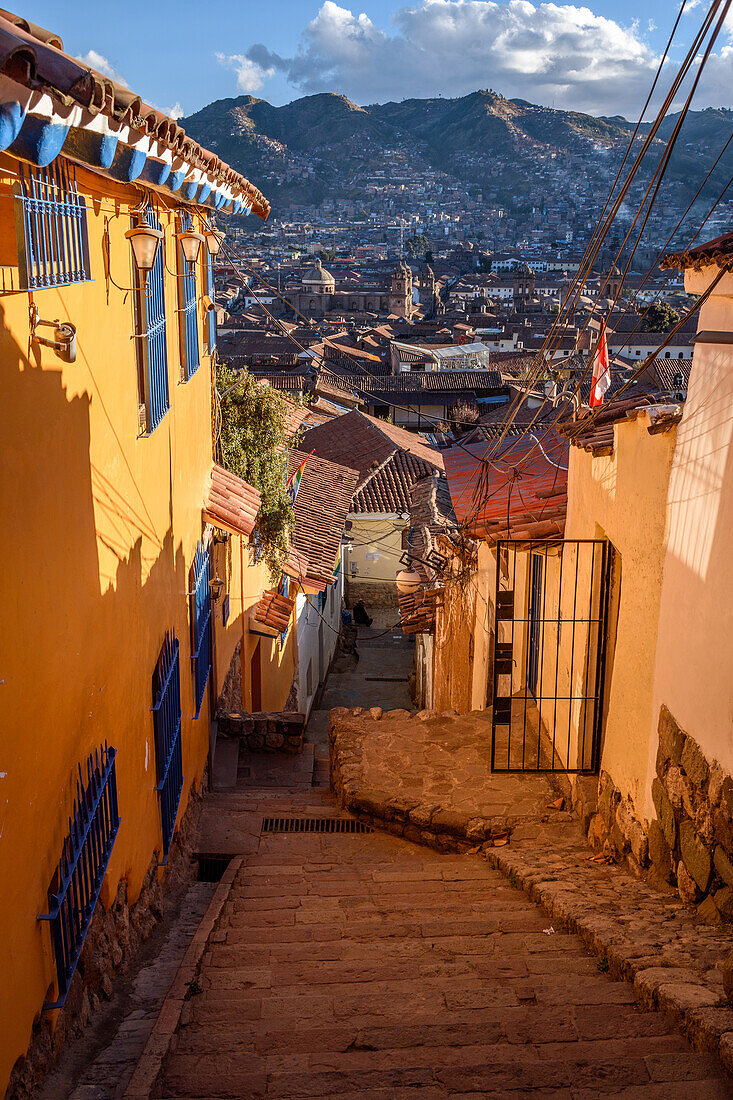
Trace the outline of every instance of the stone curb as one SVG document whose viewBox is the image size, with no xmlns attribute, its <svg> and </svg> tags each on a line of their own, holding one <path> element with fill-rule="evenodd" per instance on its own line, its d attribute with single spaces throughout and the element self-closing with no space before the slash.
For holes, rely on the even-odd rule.
<svg viewBox="0 0 733 1100">
<path fill-rule="evenodd" d="M 486 850 L 482 853 L 492 867 L 502 872 L 548 914 L 557 928 L 578 935 L 592 953 L 605 962 L 612 978 L 633 983 L 635 997 L 643 1008 L 662 1011 L 685 1035 L 695 1049 L 717 1055 L 727 1073 L 733 1075 L 733 1009 L 723 994 L 707 983 L 697 970 L 653 964 L 652 957 L 638 958 L 639 947 L 632 936 L 625 936 L 622 923 L 615 920 L 612 913 L 604 917 L 588 911 L 574 883 L 551 877 L 525 854 L 509 848 L 496 850 Z"/>
<path fill-rule="evenodd" d="M 244 856 L 237 856 L 231 860 L 188 947 L 171 986 L 166 996 L 145 1047 L 123 1096 L 123 1100 L 149 1100 L 162 1069 L 163 1063 L 179 1023 L 182 1011 L 188 996 L 188 985 L 195 978 L 209 939 L 231 890 L 235 878 L 243 862 Z"/>
</svg>

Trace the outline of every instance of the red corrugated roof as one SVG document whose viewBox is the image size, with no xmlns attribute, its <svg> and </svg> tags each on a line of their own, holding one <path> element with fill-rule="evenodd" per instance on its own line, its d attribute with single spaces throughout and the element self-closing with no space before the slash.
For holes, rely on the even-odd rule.
<svg viewBox="0 0 733 1100">
<path fill-rule="evenodd" d="M 212 471 L 211 480 L 204 504 L 204 515 L 207 520 L 215 525 L 249 537 L 253 531 L 261 499 L 259 491 L 242 479 L 215 464 Z"/>
<path fill-rule="evenodd" d="M 457 519 L 470 533 L 493 541 L 498 538 L 541 538 L 561 536 L 564 530 L 567 495 L 568 442 L 552 430 L 505 439 L 495 455 L 496 444 L 490 441 L 451 448 L 443 452 L 450 493 Z"/>
</svg>

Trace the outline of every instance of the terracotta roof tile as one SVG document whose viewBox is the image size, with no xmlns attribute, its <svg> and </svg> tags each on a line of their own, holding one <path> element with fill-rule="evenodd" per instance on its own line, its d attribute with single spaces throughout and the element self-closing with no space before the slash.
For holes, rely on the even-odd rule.
<svg viewBox="0 0 733 1100">
<path fill-rule="evenodd" d="M 733 263 L 733 232 L 729 232 L 710 241 L 696 246 L 683 252 L 671 253 L 665 256 L 659 265 L 662 270 L 672 268 L 701 270 L 704 266 L 715 265 L 719 267 L 727 266 Z"/>
<path fill-rule="evenodd" d="M 303 579 L 311 585 L 322 588 L 333 580 L 333 574 L 351 501 L 358 479 L 357 471 L 323 459 L 314 454 L 307 458 L 295 503 L 295 522 L 291 536 L 293 548 L 307 563 Z M 289 467 L 291 473 L 299 467 L 309 453 L 293 449 Z"/>
<path fill-rule="evenodd" d="M 104 115 L 114 128 L 129 127 L 135 136 L 150 138 L 194 168 L 204 172 L 213 180 L 243 195 L 254 212 L 264 219 L 269 214 L 270 204 L 257 188 L 212 152 L 204 148 L 186 134 L 176 121 L 143 101 L 141 97 L 63 50 L 61 38 L 4 9 L 0 9 L 0 66 L 5 74 L 11 73 L 14 82 L 36 94 L 52 97 L 65 110 L 75 106 L 83 108 L 91 115 Z"/>
<path fill-rule="evenodd" d="M 253 531 L 261 500 L 260 492 L 245 481 L 215 463 L 212 471 L 210 483 L 204 504 L 204 517 L 215 525 L 249 537 Z"/>
<path fill-rule="evenodd" d="M 268 627 L 276 632 L 281 633 L 287 630 L 295 603 L 295 601 L 279 593 L 276 589 L 264 591 L 260 599 L 253 610 L 253 622 Z"/>
<path fill-rule="evenodd" d="M 355 410 L 305 433 L 301 442 L 302 449 L 307 452 L 313 449 L 319 457 L 340 463 L 358 471 L 360 485 L 380 466 L 398 450 L 405 451 L 436 469 L 443 469 L 443 461 L 440 453 L 426 443 L 420 436 Z"/>
</svg>

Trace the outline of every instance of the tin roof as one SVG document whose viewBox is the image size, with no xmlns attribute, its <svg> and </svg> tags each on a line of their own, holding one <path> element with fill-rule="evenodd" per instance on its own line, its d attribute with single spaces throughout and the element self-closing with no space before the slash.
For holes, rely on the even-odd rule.
<svg viewBox="0 0 733 1100">
<path fill-rule="evenodd" d="M 0 143 L 10 154 L 44 167 L 61 154 L 123 184 L 137 180 L 144 186 L 228 213 L 255 213 L 264 220 L 271 206 L 255 185 L 189 137 L 177 122 L 143 101 L 141 97 L 63 50 L 62 38 L 0 8 L 0 102 L 7 124 L 0 129 Z"/>
<path fill-rule="evenodd" d="M 204 504 L 204 517 L 214 525 L 249 537 L 253 531 L 261 499 L 259 491 L 242 479 L 215 464 L 212 470 L 211 478 Z"/>
<path fill-rule="evenodd" d="M 493 442 L 480 442 L 451 448 L 443 452 L 450 494 L 457 519 L 470 534 L 493 541 L 499 538 L 546 538 L 563 536 L 567 499 L 568 442 L 554 431 L 549 430 L 538 434 L 531 433 L 506 439 L 498 446 Z"/>
</svg>

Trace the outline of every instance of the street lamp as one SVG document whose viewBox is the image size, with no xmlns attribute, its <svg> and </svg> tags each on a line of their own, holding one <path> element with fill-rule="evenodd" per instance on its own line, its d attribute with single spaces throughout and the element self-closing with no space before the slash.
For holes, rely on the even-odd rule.
<svg viewBox="0 0 733 1100">
<path fill-rule="evenodd" d="M 396 577 L 396 585 L 399 593 L 403 595 L 412 594 L 418 591 L 422 583 L 422 579 L 419 573 L 414 570 L 410 564 L 408 568 L 401 570 Z"/>
</svg>

